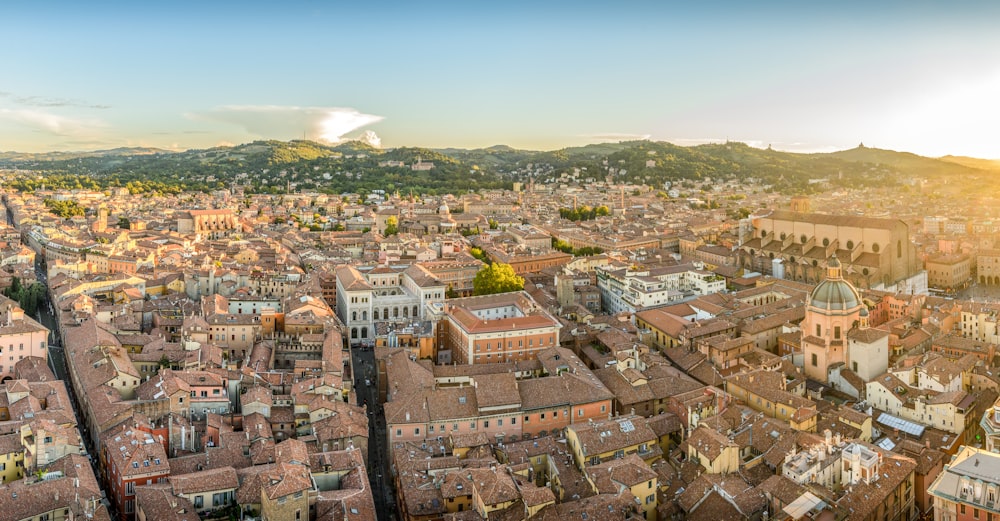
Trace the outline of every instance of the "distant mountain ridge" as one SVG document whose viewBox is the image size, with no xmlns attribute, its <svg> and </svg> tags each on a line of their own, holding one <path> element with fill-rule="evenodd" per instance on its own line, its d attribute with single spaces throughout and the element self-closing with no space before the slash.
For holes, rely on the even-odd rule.
<svg viewBox="0 0 1000 521">
<path fill-rule="evenodd" d="M 243 144 L 177 152 L 153 148 L 121 148 L 92 152 L 0 153 L 0 168 L 31 170 L 53 176 L 84 177 L 106 187 L 150 179 L 197 190 L 220 188 L 238 181 L 253 190 L 276 192 L 275 172 L 286 177 L 282 189 L 293 183 L 300 188 L 328 191 L 393 190 L 457 191 L 506 186 L 530 176 L 544 183 L 569 173 L 574 179 L 600 181 L 611 175 L 615 181 L 650 185 L 658 189 L 677 182 L 753 178 L 783 193 L 810 193 L 820 189 L 819 181 L 846 187 L 883 186 L 901 183 L 907 178 L 946 179 L 991 175 L 1000 172 L 1000 161 L 960 157 L 928 158 L 914 154 L 861 146 L 839 152 L 806 154 L 756 148 L 735 141 L 686 147 L 667 142 L 635 141 L 593 144 L 550 151 L 519 150 L 503 144 L 479 149 L 401 147 L 380 149 L 360 140 L 331 144 L 303 140 L 261 140 Z M 409 167 L 418 161 L 435 165 L 433 169 L 418 171 Z M 22 188 L 29 189 L 36 185 L 22 182 Z"/>
</svg>

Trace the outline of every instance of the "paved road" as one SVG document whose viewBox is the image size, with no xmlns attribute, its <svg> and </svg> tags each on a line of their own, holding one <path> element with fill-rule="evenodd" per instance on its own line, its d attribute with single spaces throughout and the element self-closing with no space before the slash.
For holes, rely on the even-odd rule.
<svg viewBox="0 0 1000 521">
<path fill-rule="evenodd" d="M 367 405 L 369 424 L 369 440 L 368 473 L 379 521 L 396 521 L 396 505 L 388 458 L 385 420 L 382 408 L 378 401 L 377 373 L 375 369 L 374 354 L 372 349 L 363 350 L 354 347 L 351 351 L 358 405 Z"/>
</svg>

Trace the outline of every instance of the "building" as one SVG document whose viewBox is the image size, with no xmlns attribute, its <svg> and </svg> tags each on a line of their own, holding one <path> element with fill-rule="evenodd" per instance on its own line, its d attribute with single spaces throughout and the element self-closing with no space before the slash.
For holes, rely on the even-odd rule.
<svg viewBox="0 0 1000 521">
<path fill-rule="evenodd" d="M 778 259 L 784 267 L 784 278 L 802 282 L 820 282 L 823 278 L 824 266 L 834 254 L 843 262 L 845 275 L 856 287 L 891 290 L 920 294 L 926 293 L 926 275 L 922 271 L 915 247 L 910 240 L 909 226 L 902 220 L 830 215 L 776 210 L 753 219 L 753 238 L 741 245 L 741 264 L 744 268 L 772 275 L 774 262 Z"/>
<path fill-rule="evenodd" d="M 953 290 L 965 287 L 971 280 L 971 259 L 968 255 L 960 254 L 937 254 L 927 258 L 925 262 L 925 268 L 927 272 L 929 287 L 941 290 Z"/>
<path fill-rule="evenodd" d="M 808 297 L 805 317 L 802 323 L 802 333 L 801 344 L 804 355 L 802 362 L 805 374 L 816 381 L 827 383 L 831 382 L 831 370 L 842 364 L 859 375 L 863 374 L 870 378 L 885 371 L 888 365 L 888 342 L 883 332 L 868 329 L 868 312 L 856 288 L 842 276 L 842 267 L 837 257 L 833 256 L 829 260 L 826 279 L 816 286 Z"/>
<path fill-rule="evenodd" d="M 664 306 L 697 296 L 713 294 L 725 290 L 725 278 L 706 270 L 700 261 L 673 266 L 644 269 L 600 267 L 596 270 L 598 287 L 601 293 L 603 309 L 607 312 L 613 314 L 624 312 L 632 313 L 644 309 Z"/>
<path fill-rule="evenodd" d="M 444 303 L 444 316 L 439 325 L 445 340 L 444 348 L 450 352 L 451 361 L 461 364 L 499 363 L 534 359 L 540 351 L 559 345 L 559 333 L 562 325 L 555 317 L 540 307 L 525 290 L 491 295 L 452 299 Z"/>
<path fill-rule="evenodd" d="M 436 278 L 430 271 L 419 265 L 397 266 L 381 265 L 362 269 L 352 266 L 341 266 L 336 269 L 337 288 L 336 293 L 337 302 L 336 312 L 349 336 L 351 345 L 374 344 L 378 325 L 385 324 L 407 325 L 413 322 L 427 320 L 427 306 L 443 302 L 446 296 L 447 286 Z"/>
<path fill-rule="evenodd" d="M 1000 250 L 980 250 L 976 256 L 976 262 L 977 276 L 980 284 L 995 285 L 1000 285 Z"/>
<path fill-rule="evenodd" d="M 181 212 L 178 216 L 176 224 L 178 233 L 183 234 L 193 234 L 199 236 L 204 236 L 213 240 L 225 237 L 237 230 L 237 220 L 231 209 L 210 209 L 208 210 L 189 210 Z"/>
<path fill-rule="evenodd" d="M 126 422 L 103 433 L 100 456 L 100 465 L 109 500 L 115 507 L 121 521 L 131 521 L 136 518 L 136 486 L 164 483 L 170 475 L 170 467 L 162 440 L 157 440 L 147 432 L 140 430 L 136 424 Z"/>
<path fill-rule="evenodd" d="M 37 357 L 47 360 L 47 343 L 49 330 L 25 314 L 23 310 L 14 301 L 4 297 L 0 297 L 0 306 L 4 307 L 0 315 L 0 383 L 14 378 L 15 363 L 28 357 Z"/>
<path fill-rule="evenodd" d="M 1000 476 L 1000 454 L 964 445 L 928 488 L 928 493 L 933 497 L 934 521 L 985 521 L 1000 518 L 1000 504 L 996 501 L 1000 495 L 1000 485 L 996 476 Z"/>
<path fill-rule="evenodd" d="M 566 441 L 578 469 L 582 471 L 591 466 L 596 466 L 614 459 L 621 459 L 634 454 L 648 464 L 663 454 L 656 435 L 649 426 L 646 418 L 631 415 L 600 421 L 593 421 L 571 425 L 566 430 Z"/>
<path fill-rule="evenodd" d="M 987 451 L 1000 453 L 1000 399 L 984 412 L 980 421 L 980 425 L 984 432 L 984 438 L 985 448 Z"/>
</svg>

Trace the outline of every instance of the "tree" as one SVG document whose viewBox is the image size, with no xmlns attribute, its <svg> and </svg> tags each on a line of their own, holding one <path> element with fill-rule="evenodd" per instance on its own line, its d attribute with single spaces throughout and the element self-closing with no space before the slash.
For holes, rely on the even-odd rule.
<svg viewBox="0 0 1000 521">
<path fill-rule="evenodd" d="M 395 216 L 391 216 L 386 219 L 386 225 L 384 235 L 389 236 L 394 235 L 398 233 L 398 218 Z"/>
<path fill-rule="evenodd" d="M 480 269 L 476 275 L 473 282 L 473 295 L 486 295 L 516 291 L 523 290 L 525 282 L 523 278 L 517 275 L 509 264 L 499 263 L 494 263 Z"/>
<path fill-rule="evenodd" d="M 127 217 L 121 216 L 123 217 L 119 217 L 118 223 L 118 227 L 122 229 L 129 229 L 130 227 L 130 221 Z"/>
</svg>

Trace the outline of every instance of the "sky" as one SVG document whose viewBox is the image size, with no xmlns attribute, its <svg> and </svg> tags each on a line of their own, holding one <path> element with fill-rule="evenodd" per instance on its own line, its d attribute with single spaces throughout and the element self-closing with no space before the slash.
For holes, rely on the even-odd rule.
<svg viewBox="0 0 1000 521">
<path fill-rule="evenodd" d="M 86 150 L 133 146 L 185 149 L 237 144 L 259 139 L 314 139 L 334 142 L 374 132 L 386 147 L 408 146 L 476 148 L 500 144 L 529 149 L 550 149 L 600 142 L 650 138 L 685 145 L 728 140 L 798 152 L 832 151 L 864 145 L 936 157 L 948 154 L 1000 159 L 1000 2 L 858 1 L 817 2 L 789 1 L 619 2 L 597 1 L 413 2 L 370 1 L 176 2 L 43 1 L 0 3 L 0 151 Z"/>
</svg>

